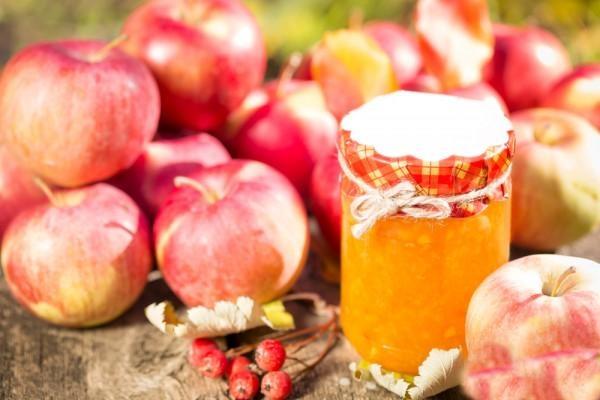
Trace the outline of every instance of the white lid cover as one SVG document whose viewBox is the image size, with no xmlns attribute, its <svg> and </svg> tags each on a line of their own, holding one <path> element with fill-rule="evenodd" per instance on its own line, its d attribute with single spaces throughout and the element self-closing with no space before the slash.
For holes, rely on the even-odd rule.
<svg viewBox="0 0 600 400">
<path fill-rule="evenodd" d="M 483 154 L 489 147 L 506 144 L 509 139 L 508 132 L 512 130 L 512 124 L 500 108 L 491 102 L 467 99 L 448 95 L 403 91 L 398 91 L 387 95 L 379 96 L 345 116 L 341 123 L 342 130 L 349 132 L 352 140 L 360 144 L 372 146 L 377 153 L 390 158 L 412 156 L 425 161 L 437 161 L 453 156 L 473 157 Z"/>
</svg>

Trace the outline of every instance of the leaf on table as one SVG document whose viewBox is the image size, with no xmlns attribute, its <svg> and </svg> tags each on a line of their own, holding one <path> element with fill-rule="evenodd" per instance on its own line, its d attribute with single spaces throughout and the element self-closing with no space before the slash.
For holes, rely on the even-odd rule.
<svg viewBox="0 0 600 400">
<path fill-rule="evenodd" d="M 378 385 L 403 398 L 414 400 L 421 400 L 433 396 L 451 388 L 459 385 L 462 377 L 463 362 L 460 348 L 455 348 L 448 350 L 432 349 L 427 358 L 418 368 L 419 375 L 415 376 L 386 371 L 381 365 L 373 364 L 363 360 L 358 363 L 350 363 L 350 369 L 355 380 L 360 381 L 375 381 Z"/>
<path fill-rule="evenodd" d="M 282 301 L 278 300 L 263 305 L 262 310 L 264 314 L 261 318 L 265 325 L 275 330 L 285 330 L 294 329 L 295 325 L 293 315 L 288 312 L 287 311 Z"/>
<path fill-rule="evenodd" d="M 379 385 L 391 392 L 403 398 L 405 397 L 408 389 L 410 385 L 410 383 L 403 379 L 399 374 L 392 372 L 388 372 L 383 369 L 380 365 L 376 364 L 371 364 L 369 368 L 370 374 L 375 382 Z"/>
<path fill-rule="evenodd" d="M 482 77 L 483 68 L 490 59 L 493 53 L 493 40 L 492 25 L 489 14 L 486 0 L 418 0 L 414 21 L 425 66 L 429 73 L 437 77 L 445 90 L 466 86 L 479 82 Z"/>
<path fill-rule="evenodd" d="M 158 304 L 154 303 L 146 307 L 145 314 L 150 323 L 166 334 L 170 336 L 182 337 L 187 336 L 188 330 L 188 324 L 179 318 L 173 306 L 170 302 L 166 301 Z"/>
<path fill-rule="evenodd" d="M 146 318 L 157 328 L 169 336 L 194 338 L 203 337 L 217 337 L 229 334 L 242 332 L 256 327 L 265 325 L 278 330 L 294 328 L 293 316 L 286 311 L 281 302 L 273 302 L 260 307 L 249 297 L 239 297 L 235 302 L 225 301 L 218 301 L 213 308 L 199 306 L 188 309 L 184 317 L 179 317 L 171 303 L 167 301 L 158 304 L 154 303 L 145 308 Z"/>
<path fill-rule="evenodd" d="M 414 377 L 413 386 L 408 391 L 412 400 L 418 400 L 430 397 L 460 384 L 463 366 L 463 362 L 460 349 L 455 348 L 448 350 L 432 349 L 425 361 L 418 368 L 419 375 Z"/>
</svg>

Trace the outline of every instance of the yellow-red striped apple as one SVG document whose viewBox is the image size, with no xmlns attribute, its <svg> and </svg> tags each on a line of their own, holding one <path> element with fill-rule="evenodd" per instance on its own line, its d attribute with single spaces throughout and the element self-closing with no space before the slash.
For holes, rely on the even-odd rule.
<svg viewBox="0 0 600 400">
<path fill-rule="evenodd" d="M 9 223 L 18 213 L 36 204 L 43 202 L 45 198 L 44 194 L 34 182 L 33 177 L 22 167 L 17 162 L 4 146 L 0 144 L 0 240 Z"/>
<path fill-rule="evenodd" d="M 235 158 L 253 159 L 268 164 L 282 173 L 291 181 L 303 198 L 308 196 L 311 174 L 315 164 L 318 160 L 334 151 L 338 130 L 337 120 L 327 109 L 322 91 L 317 83 L 310 81 L 292 80 L 286 81 L 282 80 L 269 83 L 264 87 L 250 95 L 239 109 L 231 116 L 224 139 Z"/>
<path fill-rule="evenodd" d="M 144 288 L 152 261 L 149 240 L 149 229 L 145 218 L 134 202 L 123 191 L 103 183 L 82 188 L 52 192 L 46 189 L 50 202 L 30 208 L 20 214 L 12 221 L 4 235 L 1 252 L 2 266 L 7 283 L 14 297 L 34 315 L 54 324 L 73 327 L 86 327 L 105 323 L 119 316 L 133 304 Z"/>
<path fill-rule="evenodd" d="M 499 269 L 487 278 L 475 292 L 468 307 L 466 327 L 466 341 L 468 353 L 467 373 L 465 383 L 468 392 L 478 399 L 578 399 L 597 399 L 600 392 L 600 360 L 597 353 L 600 348 L 600 319 L 597 314 L 600 307 L 600 264 L 590 260 L 566 256 L 545 254 L 530 256 L 512 261 Z M 592 392 L 597 397 L 587 397 Z"/>
<path fill-rule="evenodd" d="M 565 111 L 553 109 L 533 109 L 514 113 L 511 117 L 517 138 L 516 153 L 513 160 L 512 229 L 512 242 L 518 246 L 539 250 L 552 250 L 576 240 L 594 230 L 600 223 L 600 136 L 594 126 L 581 117 Z"/>
<path fill-rule="evenodd" d="M 266 53 L 264 41 L 256 21 L 244 4 L 238 0 L 187 0 L 183 1 L 151 0 L 139 7 L 126 21 L 122 31 L 130 37 L 124 44 L 125 51 L 143 60 L 150 68 L 158 82 L 162 104 L 161 117 L 164 124 L 201 131 L 218 129 L 225 120 L 228 114 L 240 104 L 248 93 L 262 82 L 266 67 Z"/>
<path fill-rule="evenodd" d="M 215 137 L 202 133 L 177 138 L 156 140 L 148 144 L 144 151 L 131 167 L 112 179 L 111 183 L 120 188 L 131 196 L 149 216 L 154 216 L 158 211 L 160 205 L 174 188 L 173 179 L 177 176 L 183 176 L 202 167 L 209 167 L 229 161 L 231 157 L 225 148 Z"/>
<path fill-rule="evenodd" d="M 269 301 L 282 295 L 290 289 L 298 277 L 306 260 L 309 242 L 306 213 L 302 201 L 293 187 L 284 176 L 272 168 L 258 161 L 234 160 L 228 163 L 200 170 L 188 177 L 175 178 L 178 188 L 167 198 L 156 219 L 154 229 L 157 262 L 167 284 L 188 307 L 199 305 L 211 306 L 218 300 L 231 300 L 241 296 L 248 296 L 260 303 Z"/>
<path fill-rule="evenodd" d="M 551 89 L 542 102 L 544 106 L 558 108 L 570 111 L 578 114 L 587 119 L 600 130 L 600 63 L 579 66 L 569 73 L 563 76 Z"/>
<path fill-rule="evenodd" d="M 0 82 L 0 131 L 8 148 L 24 166 L 51 183 L 67 187 L 75 187 L 108 178 L 132 164 L 155 133 L 159 116 L 159 95 L 155 81 L 144 64 L 108 44 L 99 41 L 83 40 L 71 40 L 36 44 L 25 48 L 10 59 L 2 74 Z"/>
</svg>

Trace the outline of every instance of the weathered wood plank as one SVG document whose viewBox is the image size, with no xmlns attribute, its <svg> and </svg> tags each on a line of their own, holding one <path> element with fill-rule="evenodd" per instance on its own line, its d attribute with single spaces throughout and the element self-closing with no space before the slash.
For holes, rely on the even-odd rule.
<svg viewBox="0 0 600 400">
<path fill-rule="evenodd" d="M 29 316 L 11 297 L 5 283 L 0 280 L 0 399 L 13 400 L 46 399 L 158 400 L 203 399 L 225 399 L 223 384 L 199 377 L 187 364 L 185 354 L 188 345 L 185 341 L 167 338 L 147 323 L 143 314 L 143 307 L 149 303 L 174 298 L 162 281 L 151 282 L 136 306 L 117 321 L 103 327 L 84 330 L 71 330 L 50 326 Z M 349 377 L 347 366 L 356 357 L 348 343 L 342 340 L 329 356 L 297 386 L 294 398 L 343 400 L 364 399 L 395 399 L 382 390 L 368 391 L 364 385 L 353 383 L 348 388 L 339 384 L 340 377 Z M 600 262 L 600 232 L 559 251 L 560 253 L 587 257 Z M 336 301 L 339 292 L 335 286 L 324 283 L 307 271 L 297 286 L 297 290 L 308 290 L 320 292 L 330 301 Z M 455 390 L 439 396 L 440 400 L 461 399 L 459 391 Z M 513 254 L 520 256 L 528 253 L 517 249 Z"/>
</svg>

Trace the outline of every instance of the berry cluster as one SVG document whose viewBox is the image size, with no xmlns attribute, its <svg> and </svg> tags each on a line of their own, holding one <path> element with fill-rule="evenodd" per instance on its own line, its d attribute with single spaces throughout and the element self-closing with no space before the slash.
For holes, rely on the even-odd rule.
<svg viewBox="0 0 600 400">
<path fill-rule="evenodd" d="M 246 356 L 237 356 L 229 360 L 213 340 L 198 338 L 193 341 L 189 355 L 189 361 L 203 376 L 211 378 L 227 377 L 230 396 L 235 400 L 252 400 L 258 395 L 259 389 L 267 400 L 283 400 L 289 397 L 292 390 L 292 382 L 289 374 L 281 370 L 286 360 L 286 350 L 279 340 L 269 339 L 263 340 L 256 348 L 254 357 L 255 365 Z"/>
</svg>

